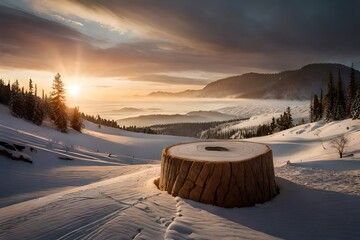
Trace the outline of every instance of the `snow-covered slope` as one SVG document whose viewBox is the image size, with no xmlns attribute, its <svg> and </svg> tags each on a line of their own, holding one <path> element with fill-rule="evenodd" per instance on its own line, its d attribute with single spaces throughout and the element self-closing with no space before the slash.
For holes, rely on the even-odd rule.
<svg viewBox="0 0 360 240">
<path fill-rule="evenodd" d="M 248 104 L 239 105 L 231 107 L 227 107 L 216 110 L 220 112 L 240 116 L 243 118 L 250 118 L 248 119 L 236 124 L 226 124 L 225 127 L 221 127 L 221 131 L 226 132 L 230 130 L 235 130 L 256 127 L 263 124 L 270 124 L 273 117 L 278 118 L 285 111 L 287 107 L 290 107 L 293 120 L 294 124 L 300 123 L 302 119 L 308 122 L 309 114 L 309 103 L 306 101 L 287 101 L 271 100 L 267 100 L 261 104 L 253 103 L 249 102 Z"/>
<path fill-rule="evenodd" d="M 175 143 L 195 140 L 187 138 L 138 134 L 104 127 L 100 129 L 95 125 L 87 123 L 83 134 L 71 131 L 67 134 L 58 133 L 51 126 L 39 127 L 20 119 L 13 118 L 5 107 L 0 106 L 0 138 L 26 145 L 26 152 L 34 158 L 34 164 L 10 160 L 0 155 L 0 204 L 7 207 L 0 208 L 0 239 L 180 239 L 358 239 L 360 233 L 360 121 L 347 120 L 328 124 L 321 122 L 303 125 L 270 136 L 251 139 L 254 141 L 268 143 L 273 150 L 275 167 L 280 194 L 271 201 L 248 208 L 234 209 L 224 209 L 179 198 L 174 198 L 156 188 L 152 181 L 159 175 L 160 168 L 159 161 L 162 148 Z M 343 133 L 351 140 L 345 153 L 354 155 L 340 160 L 329 142 L 333 137 Z M 75 160 L 60 160 L 58 155 L 65 155 Z M 28 151 L 30 146 L 37 148 L 37 153 Z M 283 165 L 286 161 L 291 161 L 291 165 Z"/>
<path fill-rule="evenodd" d="M 85 122 L 86 127 L 82 134 L 72 130 L 67 134 L 57 132 L 49 122 L 40 127 L 22 119 L 14 118 L 6 107 L 0 105 L 0 140 L 26 145 L 25 152 L 33 158 L 33 164 L 26 164 L 14 161 L 0 155 L 0 207 L 28 199 L 44 196 L 50 193 L 57 192 L 75 186 L 79 186 L 120 175 L 125 172 L 133 172 L 135 168 L 131 168 L 130 164 L 158 163 L 161 156 L 161 150 L 166 146 L 180 142 L 193 140 L 194 139 L 168 136 L 138 134 L 107 127 L 98 128 L 96 124 Z M 67 157 L 75 160 L 63 160 L 58 157 Z M 34 147 L 37 152 L 31 152 L 29 147 Z M 149 167 L 145 165 L 136 167 L 140 169 Z"/>
<path fill-rule="evenodd" d="M 266 137 L 253 138 L 252 141 L 262 142 L 267 144 L 272 148 L 274 156 L 274 162 L 275 166 L 279 166 L 284 165 L 287 161 L 296 162 L 305 162 L 317 160 L 337 160 L 339 157 L 336 149 L 332 147 L 331 140 L 338 136 L 343 134 L 350 140 L 345 149 L 345 155 L 350 154 L 354 154 L 354 156 L 346 159 L 360 159 L 360 120 L 349 120 L 336 121 L 326 124 L 322 121 L 298 126 Z"/>
<path fill-rule="evenodd" d="M 309 101 L 295 101 L 273 100 L 243 100 L 243 104 L 238 104 L 234 106 L 220 108 L 215 110 L 219 112 L 231 115 L 235 115 L 241 118 L 249 118 L 257 116 L 267 115 L 271 116 L 270 119 L 272 118 L 272 114 L 277 113 L 279 114 L 284 112 L 288 106 L 291 108 L 291 112 L 294 118 L 295 119 L 308 118 L 310 106 L 309 105 Z"/>
</svg>

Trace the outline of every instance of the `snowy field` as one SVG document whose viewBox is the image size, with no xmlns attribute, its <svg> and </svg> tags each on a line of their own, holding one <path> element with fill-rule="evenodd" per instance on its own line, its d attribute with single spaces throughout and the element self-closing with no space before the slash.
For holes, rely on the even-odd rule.
<svg viewBox="0 0 360 240">
<path fill-rule="evenodd" d="M 360 121 L 347 120 L 328 124 L 321 122 L 303 125 L 269 136 L 251 139 L 254 141 L 266 143 L 273 149 L 275 169 L 280 190 L 280 194 L 270 202 L 247 208 L 235 209 L 225 209 L 170 196 L 166 193 L 158 190 L 153 183 L 154 178 L 159 177 L 161 149 L 172 144 L 195 140 L 188 138 L 139 134 L 103 127 L 99 129 L 96 125 L 86 122 L 86 128 L 82 134 L 71 131 L 67 134 L 58 133 L 50 125 L 39 127 L 20 119 L 13 118 L 5 107 L 0 106 L 0 139 L 26 145 L 25 152 L 33 158 L 34 164 L 14 161 L 0 155 L 0 239 L 181 239 L 360 239 Z M 331 147 L 330 140 L 339 134 L 345 134 L 350 141 L 344 155 L 353 154 L 352 156 L 339 159 L 335 149 Z M 30 152 L 30 147 L 35 147 L 38 152 Z M 74 160 L 63 160 L 58 157 L 68 157 Z"/>
</svg>

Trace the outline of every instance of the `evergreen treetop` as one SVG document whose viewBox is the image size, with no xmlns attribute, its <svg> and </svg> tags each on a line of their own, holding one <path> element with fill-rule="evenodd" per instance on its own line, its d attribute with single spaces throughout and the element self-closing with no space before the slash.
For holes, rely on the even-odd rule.
<svg viewBox="0 0 360 240">
<path fill-rule="evenodd" d="M 58 129 L 62 132 L 67 132 L 67 118 L 68 118 L 66 110 L 65 99 L 65 90 L 63 81 L 61 79 L 61 75 L 58 73 L 54 78 L 50 100 L 51 108 L 51 117 L 54 122 L 54 123 Z"/>
</svg>

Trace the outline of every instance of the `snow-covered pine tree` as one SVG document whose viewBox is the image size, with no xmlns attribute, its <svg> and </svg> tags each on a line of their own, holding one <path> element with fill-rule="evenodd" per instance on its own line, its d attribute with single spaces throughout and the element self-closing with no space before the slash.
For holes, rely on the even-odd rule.
<svg viewBox="0 0 360 240">
<path fill-rule="evenodd" d="M 81 132 L 82 128 L 84 127 L 83 122 L 83 118 L 82 120 L 81 114 L 79 110 L 79 107 L 75 107 L 72 113 L 71 117 L 70 126 L 75 130 Z"/>
<path fill-rule="evenodd" d="M 353 65 L 352 63 L 351 70 L 350 79 L 348 87 L 347 97 L 346 106 L 346 116 L 351 118 L 352 116 L 352 110 L 351 112 L 353 102 L 354 102 L 356 94 L 356 88 L 357 90 L 355 79 L 355 70 Z"/>
<path fill-rule="evenodd" d="M 360 119 L 360 89 L 358 90 L 357 90 L 355 98 L 353 102 L 351 111 L 352 119 Z"/>
<path fill-rule="evenodd" d="M 334 113 L 335 99 L 336 93 L 333 82 L 333 76 L 331 71 L 329 75 L 329 80 L 327 88 L 327 92 L 325 96 L 324 107 L 324 117 L 326 121 L 330 121 L 334 119 Z"/>
<path fill-rule="evenodd" d="M 61 75 L 58 73 L 59 74 L 55 75 L 52 88 L 53 90 L 51 93 L 50 102 L 51 108 L 51 112 L 50 116 L 59 131 L 63 132 L 67 132 L 67 115 L 65 101 L 65 93 L 64 84 L 62 80 L 61 79 Z"/>
<path fill-rule="evenodd" d="M 342 80 L 340 71 L 339 69 L 339 74 L 338 85 L 336 95 L 334 116 L 334 120 L 341 120 L 345 119 L 346 115 L 345 108 L 346 110 L 346 104 L 344 94 L 342 87 Z"/>
</svg>

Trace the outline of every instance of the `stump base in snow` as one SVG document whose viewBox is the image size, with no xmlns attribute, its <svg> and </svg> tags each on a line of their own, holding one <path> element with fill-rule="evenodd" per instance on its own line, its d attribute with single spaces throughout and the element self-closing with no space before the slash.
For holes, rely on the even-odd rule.
<svg viewBox="0 0 360 240">
<path fill-rule="evenodd" d="M 222 207 L 241 207 L 252 206 L 258 203 L 263 203 L 272 199 L 277 193 L 277 188 L 275 182 L 272 152 L 270 148 L 266 145 L 257 143 L 241 141 L 217 141 L 213 142 L 198 142 L 179 144 L 164 149 L 162 153 L 161 169 L 161 173 L 158 185 L 159 189 L 166 191 L 173 196 L 178 196 L 200 202 L 215 205 Z"/>
</svg>

